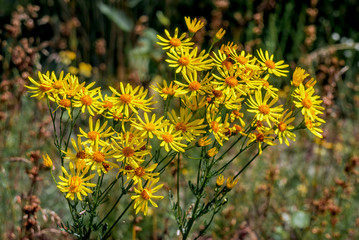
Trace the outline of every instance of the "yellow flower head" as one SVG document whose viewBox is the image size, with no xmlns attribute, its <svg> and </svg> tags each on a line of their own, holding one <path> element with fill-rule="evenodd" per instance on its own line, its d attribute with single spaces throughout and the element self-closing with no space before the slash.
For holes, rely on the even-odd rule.
<svg viewBox="0 0 359 240">
<path fill-rule="evenodd" d="M 273 61 L 273 53 L 269 58 L 268 50 L 267 52 L 266 50 L 264 55 L 262 49 L 258 50 L 260 51 L 257 50 L 257 52 L 259 56 L 261 61 L 258 62 L 264 67 L 264 70 L 269 70 L 267 71 L 271 74 L 273 74 L 279 77 L 284 76 L 286 76 L 286 73 L 290 71 L 287 70 L 285 70 L 283 69 L 289 67 L 289 65 L 287 64 L 283 64 L 284 62 L 283 60 L 276 62 Z"/>
<path fill-rule="evenodd" d="M 93 191 L 86 187 L 94 187 L 97 185 L 93 183 L 86 183 L 86 181 L 88 181 L 92 179 L 95 175 L 96 174 L 92 174 L 84 178 L 84 176 L 88 173 L 89 169 L 89 166 L 82 171 L 78 168 L 75 173 L 73 164 L 70 162 L 69 166 L 71 173 L 70 175 L 65 168 L 61 166 L 62 170 L 62 171 L 65 176 L 64 178 L 61 174 L 59 177 L 62 181 L 62 182 L 59 181 L 57 186 L 60 190 L 62 192 L 67 193 L 65 198 L 71 198 L 69 199 L 74 200 L 75 194 L 79 200 L 82 201 L 82 197 L 81 195 L 87 196 L 89 194 L 87 193 L 92 193 Z"/>
<path fill-rule="evenodd" d="M 234 176 L 231 176 L 227 178 L 226 187 L 226 188 L 230 189 L 234 189 L 232 188 L 238 183 L 238 179 L 234 180 Z"/>
<path fill-rule="evenodd" d="M 226 32 L 222 27 L 215 35 L 215 37 L 217 41 L 223 38 L 223 37 Z"/>
<path fill-rule="evenodd" d="M 210 145 L 212 142 L 212 140 L 207 136 L 200 138 L 197 143 L 197 146 L 202 147 Z"/>
<path fill-rule="evenodd" d="M 300 87 L 298 86 L 303 82 L 305 78 L 309 76 L 309 74 L 305 72 L 305 70 L 299 67 L 296 67 L 295 72 L 294 70 L 292 84 L 293 85 L 296 87 Z"/>
<path fill-rule="evenodd" d="M 166 29 L 165 32 L 165 33 L 168 39 L 166 39 L 158 35 L 157 34 L 157 38 L 162 42 L 157 42 L 157 44 L 164 46 L 162 49 L 171 51 L 173 49 L 177 50 L 178 49 L 182 47 L 189 47 L 194 44 L 194 42 L 190 42 L 191 39 L 189 38 L 185 39 L 186 35 L 186 33 L 183 33 L 179 38 L 178 35 L 178 28 L 176 28 L 175 31 L 173 38 Z"/>
<path fill-rule="evenodd" d="M 223 185 L 224 181 L 224 176 L 221 174 L 217 177 L 216 182 L 216 186 L 219 187 Z"/>
<path fill-rule="evenodd" d="M 143 188 L 141 184 L 137 184 L 138 190 L 136 187 L 134 188 L 135 192 L 138 195 L 132 196 L 131 195 L 131 199 L 135 201 L 134 208 L 135 210 L 136 208 L 136 215 L 139 211 L 143 212 L 145 216 L 147 215 L 148 207 L 148 202 L 150 202 L 154 207 L 158 207 L 158 205 L 152 200 L 155 199 L 163 199 L 163 196 L 158 196 L 152 195 L 157 191 L 162 188 L 163 184 L 161 184 L 155 187 L 153 186 L 160 180 L 158 179 L 160 178 L 150 179 L 145 188 Z"/>
<path fill-rule="evenodd" d="M 87 77 L 91 77 L 92 73 L 91 74 L 92 69 L 92 66 L 90 64 L 82 62 L 80 62 L 79 65 L 79 74 L 84 76 Z"/>
<path fill-rule="evenodd" d="M 44 155 L 43 156 L 43 165 L 48 168 L 52 168 L 53 164 L 53 163 L 51 159 L 48 154 Z"/>
<path fill-rule="evenodd" d="M 209 157 L 213 157 L 218 153 L 218 149 L 215 147 L 212 148 L 207 151 L 207 156 Z"/>
<path fill-rule="evenodd" d="M 189 31 L 193 34 L 200 30 L 204 25 L 204 24 L 205 23 L 200 20 L 196 18 L 195 18 L 191 21 L 190 17 L 185 17 L 185 21 Z"/>
</svg>

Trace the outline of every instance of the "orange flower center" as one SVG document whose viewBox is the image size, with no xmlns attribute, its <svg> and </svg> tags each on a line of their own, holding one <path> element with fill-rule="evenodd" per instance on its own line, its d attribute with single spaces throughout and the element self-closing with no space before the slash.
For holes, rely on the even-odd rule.
<svg viewBox="0 0 359 240">
<path fill-rule="evenodd" d="M 284 132 L 286 130 L 287 124 L 283 123 L 285 122 L 280 122 L 278 125 L 278 127 L 279 131 Z"/>
<path fill-rule="evenodd" d="M 162 93 L 170 95 L 174 95 L 175 93 L 174 89 L 173 88 L 169 88 L 165 87 L 162 89 Z"/>
<path fill-rule="evenodd" d="M 223 61 L 222 62 L 222 66 L 226 67 L 228 71 L 232 66 L 233 64 L 229 61 L 225 60 Z"/>
<path fill-rule="evenodd" d="M 58 104 L 66 108 L 71 106 L 71 101 L 68 99 L 62 99 L 58 102 L 60 103 Z"/>
<path fill-rule="evenodd" d="M 178 59 L 180 60 L 178 60 L 180 65 L 185 66 L 189 65 L 190 63 L 190 58 L 185 56 L 182 57 Z"/>
<path fill-rule="evenodd" d="M 145 200 L 149 200 L 151 196 L 151 194 L 150 190 L 146 189 L 142 189 L 144 190 L 141 192 L 141 197 Z"/>
<path fill-rule="evenodd" d="M 109 164 L 104 162 L 103 161 L 102 165 L 104 168 L 107 173 L 110 169 L 111 168 Z"/>
<path fill-rule="evenodd" d="M 143 167 L 139 167 L 135 169 L 135 174 L 140 177 L 144 176 L 146 172 L 144 168 Z"/>
<path fill-rule="evenodd" d="M 264 105 L 260 105 L 258 109 L 262 114 L 266 115 L 270 113 L 270 109 L 268 105 L 266 104 L 262 104 Z"/>
<path fill-rule="evenodd" d="M 312 106 L 312 102 L 310 98 L 309 97 L 305 97 L 302 101 L 303 106 L 306 108 L 310 108 Z"/>
<path fill-rule="evenodd" d="M 104 101 L 103 107 L 109 109 L 111 109 L 113 107 L 113 103 L 111 101 L 105 100 L 107 101 Z"/>
<path fill-rule="evenodd" d="M 273 69 L 277 68 L 276 67 L 275 64 L 272 60 L 268 59 L 269 60 L 266 60 L 265 64 L 268 68 Z"/>
<path fill-rule="evenodd" d="M 188 86 L 188 88 L 192 91 L 196 91 L 200 89 L 201 85 L 198 81 L 195 81 L 191 82 Z"/>
<path fill-rule="evenodd" d="M 144 129 L 147 131 L 155 131 L 156 129 L 156 128 L 155 124 L 154 124 L 150 122 L 151 123 L 147 123 L 144 125 Z"/>
<path fill-rule="evenodd" d="M 239 63 L 244 65 L 245 64 L 249 61 L 248 60 L 246 57 L 240 55 L 240 57 L 239 55 L 236 59 Z"/>
<path fill-rule="evenodd" d="M 95 131 L 90 131 L 88 134 L 88 138 L 92 140 L 92 141 L 96 140 L 99 136 L 99 133 Z"/>
<path fill-rule="evenodd" d="M 233 87 L 237 86 L 238 82 L 238 81 L 235 77 L 231 76 L 227 78 L 226 77 L 225 82 L 226 82 L 228 86 Z"/>
<path fill-rule="evenodd" d="M 172 135 L 168 133 L 167 134 L 163 134 L 162 137 L 164 142 L 165 141 L 167 143 L 169 143 L 173 142 L 174 138 L 173 135 Z"/>
<path fill-rule="evenodd" d="M 170 44 L 175 47 L 177 47 L 181 45 L 181 40 L 180 40 L 177 38 L 171 38 L 170 40 Z"/>
<path fill-rule="evenodd" d="M 242 117 L 245 115 L 237 110 L 233 110 L 232 113 L 237 117 Z"/>
<path fill-rule="evenodd" d="M 89 106 L 92 104 L 92 98 L 88 95 L 84 95 L 81 99 L 81 103 L 84 105 Z"/>
<path fill-rule="evenodd" d="M 234 124 L 235 132 L 237 134 L 245 129 L 242 128 L 242 127 L 236 124 Z"/>
<path fill-rule="evenodd" d="M 212 90 L 212 92 L 216 98 L 218 98 L 222 96 L 223 95 L 222 91 L 218 90 Z"/>
<path fill-rule="evenodd" d="M 124 103 L 127 104 L 131 103 L 132 98 L 130 94 L 123 94 L 120 96 L 120 100 Z"/>
<path fill-rule="evenodd" d="M 77 192 L 81 192 L 82 188 L 81 187 L 82 183 L 82 179 L 78 176 L 74 176 L 70 178 L 69 183 L 69 192 L 75 193 Z"/>
<path fill-rule="evenodd" d="M 63 86 L 63 85 L 62 81 L 57 80 L 57 82 L 56 80 L 53 84 L 53 88 L 57 89 L 61 89 Z"/>
<path fill-rule="evenodd" d="M 128 171 L 134 169 L 130 166 L 132 165 L 126 165 L 125 167 L 125 171 L 126 169 Z"/>
<path fill-rule="evenodd" d="M 103 153 L 99 151 L 95 151 L 92 156 L 94 161 L 98 162 L 100 163 L 105 161 L 105 157 Z"/>
<path fill-rule="evenodd" d="M 256 141 L 259 142 L 263 142 L 264 140 L 264 135 L 261 133 L 257 133 L 256 136 Z"/>
<path fill-rule="evenodd" d="M 218 122 L 214 121 L 211 123 L 211 127 L 213 131 L 213 132 L 217 133 L 219 130 L 219 126 Z"/>
<path fill-rule="evenodd" d="M 126 157 L 130 157 L 134 156 L 134 154 L 135 150 L 131 147 L 124 147 L 122 150 L 122 154 Z"/>
<path fill-rule="evenodd" d="M 182 130 L 180 131 L 185 132 L 187 129 L 187 127 L 185 123 L 180 122 L 176 124 L 175 129 L 178 131 Z"/>
<path fill-rule="evenodd" d="M 76 158 L 79 159 L 85 159 L 86 158 L 86 154 L 85 151 L 80 151 L 76 154 Z"/>
<path fill-rule="evenodd" d="M 40 90 L 44 92 L 46 92 L 52 89 L 52 87 L 48 85 L 45 84 L 41 84 L 39 87 Z"/>
</svg>

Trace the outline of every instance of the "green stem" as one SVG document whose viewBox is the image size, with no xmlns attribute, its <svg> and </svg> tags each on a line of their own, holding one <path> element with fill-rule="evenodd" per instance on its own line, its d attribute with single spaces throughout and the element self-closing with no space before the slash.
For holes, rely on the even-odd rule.
<svg viewBox="0 0 359 240">
<path fill-rule="evenodd" d="M 125 213 L 130 207 L 134 201 L 135 200 L 132 200 L 121 214 L 112 225 L 106 232 L 104 236 L 100 239 L 102 240 L 105 239 L 110 236 L 110 233 L 111 231 L 115 226 L 121 219 Z"/>
</svg>

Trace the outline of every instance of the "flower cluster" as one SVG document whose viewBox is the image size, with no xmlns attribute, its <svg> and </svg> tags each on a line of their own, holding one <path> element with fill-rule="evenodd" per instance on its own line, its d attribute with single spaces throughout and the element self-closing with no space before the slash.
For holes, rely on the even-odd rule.
<svg viewBox="0 0 359 240">
<path fill-rule="evenodd" d="M 134 184 L 133 199 L 136 212 L 142 211 L 146 215 L 148 208 L 148 202 L 157 207 L 153 199 L 163 199 L 155 194 L 164 184 L 157 185 L 160 173 L 158 169 L 160 153 L 178 155 L 190 148 L 201 147 L 207 158 L 214 158 L 224 144 L 232 138 L 243 138 L 247 146 L 257 145 L 261 155 L 263 146 L 275 145 L 278 138 L 279 143 L 289 145 L 289 140 L 295 141 L 296 136 L 294 132 L 304 124 L 295 125 L 297 113 L 301 112 L 306 127 L 317 137 L 321 137 L 322 130 L 318 128 L 324 121 L 319 116 L 322 112 L 321 101 L 314 91 L 315 79 L 304 82 L 309 74 L 299 67 L 294 71 L 291 91 L 287 99 L 280 99 L 276 81 L 277 77 L 285 77 L 289 72 L 288 65 L 261 49 L 257 51 L 258 57 L 239 49 L 239 46 L 231 42 L 224 44 L 214 51 L 199 50 L 192 38 L 195 33 L 205 25 L 201 20 L 186 18 L 189 33 L 181 32 L 176 28 L 173 35 L 165 29 L 165 36 L 158 36 L 160 46 L 165 50 L 168 57 L 166 61 L 175 73 L 175 79 L 151 87 L 163 99 L 165 108 L 156 110 L 153 96 L 148 97 L 148 90 L 140 86 L 120 83 L 118 88 L 110 87 L 111 95 L 103 94 L 100 87 L 94 88 L 94 83 L 80 83 L 77 77 L 70 74 L 65 75 L 62 71 L 58 78 L 54 73 L 38 74 L 38 80 L 30 79 L 32 86 L 26 86 L 33 97 L 41 98 L 45 97 L 56 105 L 55 111 L 60 108 L 62 113 L 67 112 L 72 121 L 76 121 L 80 113 L 87 113 L 91 115 L 88 119 L 89 125 L 87 129 L 80 128 L 77 138 L 71 138 L 72 147 L 68 148 L 69 140 L 64 148 L 60 148 L 62 159 L 69 163 L 70 174 L 62 165 L 63 176 L 58 184 L 59 189 L 66 194 L 66 198 L 82 200 L 82 195 L 87 196 L 97 184 L 88 182 L 97 175 L 102 177 L 113 169 L 118 169 L 118 175 L 125 176 L 128 184 Z M 215 35 L 212 46 L 223 38 L 225 31 L 221 28 Z M 233 177 L 227 180 L 227 189 L 232 189 L 237 182 Z M 217 181 L 217 185 L 223 185 L 223 177 Z"/>
</svg>

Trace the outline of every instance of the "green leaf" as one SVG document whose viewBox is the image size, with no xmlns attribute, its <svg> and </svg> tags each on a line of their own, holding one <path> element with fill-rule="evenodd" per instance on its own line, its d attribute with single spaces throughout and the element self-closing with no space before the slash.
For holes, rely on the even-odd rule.
<svg viewBox="0 0 359 240">
<path fill-rule="evenodd" d="M 294 213 L 293 213 L 291 217 L 291 226 L 295 228 L 304 228 L 308 227 L 310 222 L 310 218 L 309 214 L 303 211 L 298 211 Z"/>
<path fill-rule="evenodd" d="M 102 13 L 106 16 L 112 21 L 122 30 L 126 32 L 130 32 L 133 28 L 134 24 L 131 18 L 129 18 L 123 10 L 116 9 L 101 2 L 100 1 L 97 5 Z"/>
</svg>

